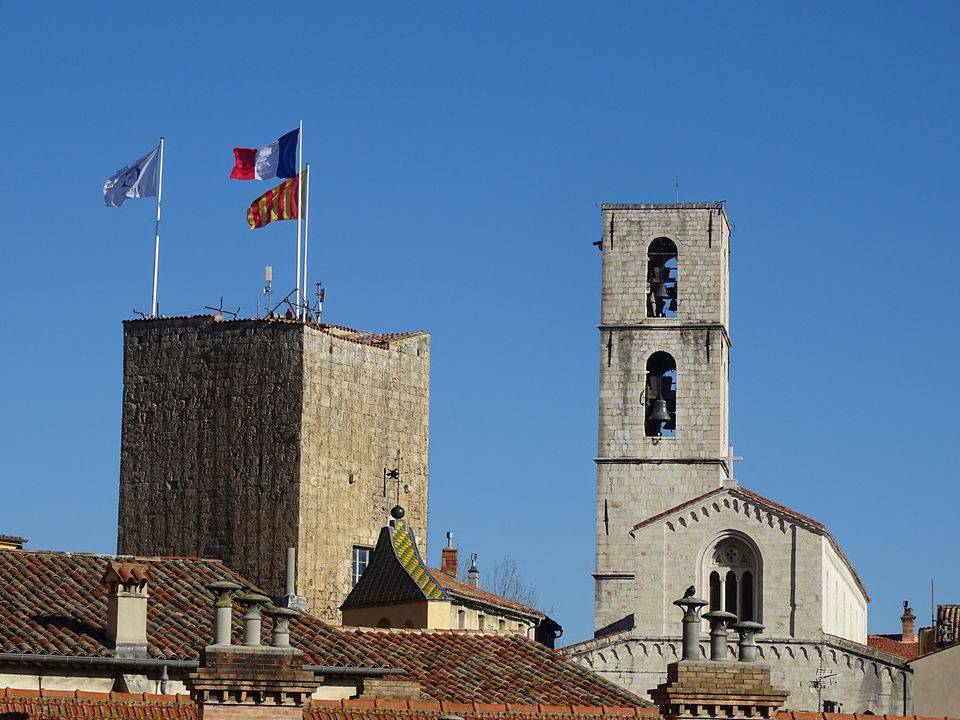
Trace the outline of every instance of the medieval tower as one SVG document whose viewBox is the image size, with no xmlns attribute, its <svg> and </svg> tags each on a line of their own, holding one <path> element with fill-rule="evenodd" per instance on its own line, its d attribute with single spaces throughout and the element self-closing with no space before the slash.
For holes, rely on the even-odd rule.
<svg viewBox="0 0 960 720">
<path fill-rule="evenodd" d="M 729 261 L 730 226 L 722 203 L 655 205 L 603 205 L 602 282 L 600 337 L 599 445 L 597 459 L 597 488 L 595 628 L 614 624 L 632 613 L 632 553 L 636 552 L 629 533 L 636 522 L 721 486 L 728 475 Z"/>
<path fill-rule="evenodd" d="M 296 585 L 311 612 L 331 622 L 339 621 L 339 608 L 365 564 L 393 505 L 401 503 L 418 538 L 426 538 L 428 463 L 429 335 L 421 332 L 377 336 L 336 326 L 270 319 L 234 320 L 200 317 L 135 320 L 124 323 L 124 381 L 121 450 L 118 552 L 139 555 L 181 555 L 219 558 L 275 596 L 285 594 L 285 548 L 297 548 Z"/>
</svg>

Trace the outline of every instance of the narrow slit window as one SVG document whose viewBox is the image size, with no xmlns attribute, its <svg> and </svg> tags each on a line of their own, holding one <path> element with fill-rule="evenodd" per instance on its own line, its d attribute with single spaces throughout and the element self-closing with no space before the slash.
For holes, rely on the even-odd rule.
<svg viewBox="0 0 960 720">
<path fill-rule="evenodd" d="M 737 603 L 738 587 L 737 575 L 732 570 L 727 572 L 725 583 L 725 610 L 736 615 L 738 611 Z"/>
<path fill-rule="evenodd" d="M 658 237 L 648 247 L 647 308 L 647 316 L 672 318 L 677 316 L 678 300 L 678 256 L 676 244 L 667 237 Z"/>
<path fill-rule="evenodd" d="M 671 437 L 676 435 L 676 412 L 677 380 L 676 363 L 673 357 L 666 352 L 658 351 L 649 356 L 646 366 L 645 406 L 645 434 L 649 437 Z"/>
<path fill-rule="evenodd" d="M 709 579 L 710 601 L 709 607 L 711 611 L 721 610 L 721 585 L 719 573 L 716 570 L 710 573 Z"/>
</svg>

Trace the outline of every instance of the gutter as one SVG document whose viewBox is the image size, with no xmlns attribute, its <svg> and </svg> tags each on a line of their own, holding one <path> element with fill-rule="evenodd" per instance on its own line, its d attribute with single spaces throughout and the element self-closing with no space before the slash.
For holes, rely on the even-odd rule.
<svg viewBox="0 0 960 720">
<path fill-rule="evenodd" d="M 121 658 L 110 656 L 64 656 L 44 654 L 0 652 L 0 663 L 36 664 L 41 665 L 68 665 L 88 667 L 99 667 L 145 669 L 165 669 L 196 670 L 199 666 L 199 662 L 194 660 L 185 660 L 150 658 Z M 396 668 L 370 668 L 347 666 L 323 665 L 308 665 L 301 666 L 306 671 L 323 674 L 358 676 L 373 676 L 404 675 L 407 671 Z"/>
</svg>

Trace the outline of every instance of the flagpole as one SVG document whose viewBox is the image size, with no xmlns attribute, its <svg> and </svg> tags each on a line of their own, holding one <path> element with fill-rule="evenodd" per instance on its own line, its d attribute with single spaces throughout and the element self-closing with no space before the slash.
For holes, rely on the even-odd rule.
<svg viewBox="0 0 960 720">
<path fill-rule="evenodd" d="M 301 234 L 303 199 L 302 157 L 303 133 L 303 123 L 301 118 L 299 125 L 298 144 L 298 203 L 297 226 L 297 248 L 296 271 L 295 297 L 297 305 L 296 317 L 300 319 L 302 315 L 301 302 Z"/>
<path fill-rule="evenodd" d="M 152 294 L 151 316 L 155 319 L 158 315 L 157 295 L 159 252 L 162 187 L 163 172 L 164 144 L 165 140 L 161 136 L 159 150 L 159 173 L 156 208 L 155 245 Z"/>
<path fill-rule="evenodd" d="M 303 264 L 303 291 L 305 298 L 305 304 L 309 307 L 308 263 L 309 222 L 310 186 L 310 164 L 306 163 L 306 170 L 305 212 L 304 229 Z"/>
</svg>

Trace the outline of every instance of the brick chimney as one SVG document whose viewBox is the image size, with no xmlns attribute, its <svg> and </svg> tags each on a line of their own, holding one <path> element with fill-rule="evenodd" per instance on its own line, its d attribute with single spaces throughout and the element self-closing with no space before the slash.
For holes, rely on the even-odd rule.
<svg viewBox="0 0 960 720">
<path fill-rule="evenodd" d="M 718 718 L 731 719 L 774 718 L 789 694 L 786 690 L 772 685 L 770 667 L 757 662 L 754 636 L 764 628 L 757 623 L 743 622 L 733 626 L 740 636 L 738 660 L 729 659 L 727 648 L 728 630 L 733 614 L 717 611 L 705 614 L 711 625 L 711 660 L 699 659 L 700 609 L 709 603 L 694 596 L 694 589 L 690 588 L 687 595 L 673 603 L 683 610 L 683 659 L 667 665 L 667 681 L 650 691 L 651 699 L 659 706 L 661 715 L 667 720 Z"/>
<path fill-rule="evenodd" d="M 915 625 L 916 617 L 909 605 L 909 601 L 903 601 L 904 611 L 900 618 L 902 625 L 902 634 L 901 641 L 907 643 L 913 643 L 917 642 L 917 637 L 915 631 Z"/>
<path fill-rule="evenodd" d="M 452 546 L 453 538 L 453 533 L 448 530 L 447 535 L 447 546 L 442 550 L 441 567 L 441 571 L 450 576 L 456 578 L 458 571 L 458 552 L 456 548 Z"/>
<path fill-rule="evenodd" d="M 199 705 L 199 720 L 303 720 L 303 708 L 320 683 L 313 672 L 303 670 L 303 652 L 289 646 L 289 621 L 297 612 L 287 608 L 264 608 L 266 597 L 248 593 L 239 598 L 247 608 L 244 617 L 244 645 L 219 644 L 208 646 L 202 651 L 198 670 L 190 675 L 186 683 L 192 699 Z M 263 613 L 273 619 L 273 636 L 271 645 L 260 644 L 259 631 Z M 223 606 L 224 596 L 231 600 L 232 596 L 218 590 L 217 611 Z"/>
<path fill-rule="evenodd" d="M 141 657 L 147 654 L 147 622 L 148 582 L 153 579 L 148 567 L 145 563 L 110 561 L 101 581 L 106 587 L 108 596 L 107 611 L 107 636 L 115 657 Z"/>
<path fill-rule="evenodd" d="M 471 565 L 468 571 L 468 583 L 474 587 L 479 587 L 479 578 L 480 574 L 476 564 L 477 558 L 477 553 L 471 553 Z"/>
</svg>

